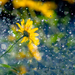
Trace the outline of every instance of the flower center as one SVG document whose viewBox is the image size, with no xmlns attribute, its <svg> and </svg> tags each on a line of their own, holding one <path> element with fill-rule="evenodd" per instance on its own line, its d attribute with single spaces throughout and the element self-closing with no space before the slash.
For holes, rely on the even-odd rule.
<svg viewBox="0 0 75 75">
<path fill-rule="evenodd" d="M 24 33 L 24 36 L 29 37 L 29 33 L 26 31 L 22 32 Z"/>
</svg>

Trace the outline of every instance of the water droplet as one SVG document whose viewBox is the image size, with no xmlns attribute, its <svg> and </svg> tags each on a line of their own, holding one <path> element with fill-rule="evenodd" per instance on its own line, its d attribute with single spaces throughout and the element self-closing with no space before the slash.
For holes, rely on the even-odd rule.
<svg viewBox="0 0 75 75">
<path fill-rule="evenodd" d="M 18 45 L 21 46 L 21 44 Z"/>
<path fill-rule="evenodd" d="M 1 48 L 5 50 L 7 48 L 5 44 L 1 44 Z"/>
</svg>

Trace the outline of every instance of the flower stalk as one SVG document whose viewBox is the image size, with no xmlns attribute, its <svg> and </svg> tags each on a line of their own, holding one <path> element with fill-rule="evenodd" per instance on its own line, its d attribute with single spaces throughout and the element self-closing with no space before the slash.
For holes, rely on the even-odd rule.
<svg viewBox="0 0 75 75">
<path fill-rule="evenodd" d="M 0 56 L 0 59 L 2 57 L 11 50 L 11 49 L 18 41 L 24 37 L 23 35 L 22 37 L 15 41 L 11 47 L 3 54 Z"/>
</svg>

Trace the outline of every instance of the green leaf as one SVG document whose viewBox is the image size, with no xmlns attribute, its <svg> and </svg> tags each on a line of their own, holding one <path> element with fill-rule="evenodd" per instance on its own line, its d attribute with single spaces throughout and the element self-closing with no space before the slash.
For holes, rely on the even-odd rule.
<svg viewBox="0 0 75 75">
<path fill-rule="evenodd" d="M 0 64 L 0 67 L 10 68 L 12 67 L 6 64 Z"/>
<path fill-rule="evenodd" d="M 68 47 L 73 46 L 75 45 L 75 39 L 71 37 L 69 37 L 67 43 L 67 45 Z"/>
<path fill-rule="evenodd" d="M 60 39 L 64 37 L 65 34 L 61 33 L 57 33 L 59 34 L 54 34 L 49 37 L 51 38 L 48 38 L 46 43 L 45 43 L 47 46 L 51 46 L 53 42 L 54 43 L 55 43 L 59 41 L 60 41 Z"/>
</svg>

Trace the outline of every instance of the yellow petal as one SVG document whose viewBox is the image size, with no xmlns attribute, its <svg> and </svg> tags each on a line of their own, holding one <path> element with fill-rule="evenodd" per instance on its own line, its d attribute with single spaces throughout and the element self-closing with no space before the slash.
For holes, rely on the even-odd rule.
<svg viewBox="0 0 75 75">
<path fill-rule="evenodd" d="M 35 38 L 34 44 L 37 45 L 41 44 L 39 43 L 39 39 L 37 38 Z"/>
<path fill-rule="evenodd" d="M 32 44 L 28 44 L 28 46 L 29 50 L 37 61 L 40 61 L 42 58 L 38 50 L 38 47 L 31 43 Z"/>
<path fill-rule="evenodd" d="M 21 42 L 22 43 L 28 41 L 28 38 L 26 37 L 24 37 Z"/>
<path fill-rule="evenodd" d="M 28 19 L 26 23 L 27 28 L 30 22 L 30 19 Z"/>
<path fill-rule="evenodd" d="M 29 19 L 28 18 L 26 25 L 25 26 L 25 30 L 31 30 L 33 22 L 34 21 L 32 21 Z"/>
<path fill-rule="evenodd" d="M 38 50 L 36 51 L 33 53 L 32 53 L 34 57 L 37 61 L 40 61 L 42 59 L 40 54 Z"/>
<path fill-rule="evenodd" d="M 29 44 L 33 43 L 32 42 L 32 40 L 30 38 Z"/>
<path fill-rule="evenodd" d="M 17 30 L 22 33 L 23 33 L 23 30 L 19 30 L 21 29 Z"/>
<path fill-rule="evenodd" d="M 38 36 L 40 34 L 36 33 L 32 33 L 31 32 L 30 37 Z"/>
<path fill-rule="evenodd" d="M 31 40 L 36 46 L 40 44 L 39 41 L 39 39 L 34 37 L 30 38 Z"/>
<path fill-rule="evenodd" d="M 33 45 L 34 44 L 30 43 L 28 45 L 29 50 L 32 51 L 32 49 L 34 49 Z"/>
<path fill-rule="evenodd" d="M 25 42 L 29 40 L 28 39 L 26 36 L 25 41 Z"/>
<path fill-rule="evenodd" d="M 24 19 L 22 19 L 21 24 L 23 28 L 24 25 Z"/>
<path fill-rule="evenodd" d="M 30 21 L 29 25 L 29 29 L 33 28 L 32 27 L 33 21 Z"/>
<path fill-rule="evenodd" d="M 29 31 L 32 33 L 33 33 L 39 29 L 37 28 L 35 28 Z"/>
<path fill-rule="evenodd" d="M 20 25 L 19 23 L 16 23 L 21 30 L 23 30 L 23 29 Z"/>
<path fill-rule="evenodd" d="M 24 37 L 21 42 L 22 44 L 24 42 L 26 37 Z"/>
</svg>

